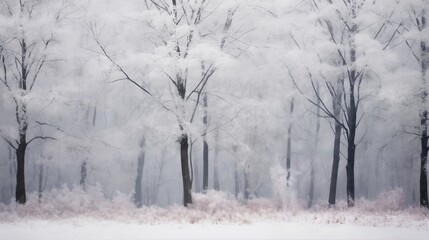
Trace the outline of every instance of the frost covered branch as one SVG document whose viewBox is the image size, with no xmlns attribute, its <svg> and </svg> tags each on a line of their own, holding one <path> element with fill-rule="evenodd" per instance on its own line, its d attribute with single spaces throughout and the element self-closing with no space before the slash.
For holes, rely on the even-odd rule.
<svg viewBox="0 0 429 240">
<path fill-rule="evenodd" d="M 33 141 L 37 139 L 48 140 L 57 140 L 56 138 L 43 136 L 38 136 L 34 137 L 28 141 L 27 142 L 26 144 L 28 145 Z"/>
<path fill-rule="evenodd" d="M 129 76 L 127 72 L 118 64 L 116 63 L 108 53 L 105 48 L 100 42 L 97 37 L 93 26 L 91 24 L 90 29 L 93 35 L 93 38 L 105 57 L 124 75 L 126 80 L 127 80 L 136 86 L 150 96 L 152 96 L 152 94 L 145 88 L 139 84 Z"/>
</svg>

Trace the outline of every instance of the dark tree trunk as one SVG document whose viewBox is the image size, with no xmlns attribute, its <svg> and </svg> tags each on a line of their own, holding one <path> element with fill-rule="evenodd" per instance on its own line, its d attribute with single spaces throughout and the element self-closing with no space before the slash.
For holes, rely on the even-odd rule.
<svg viewBox="0 0 429 240">
<path fill-rule="evenodd" d="M 333 161 L 331 173 L 330 184 L 328 204 L 331 205 L 335 205 L 336 201 L 336 194 L 338 174 L 339 164 L 340 160 L 341 140 L 342 127 L 336 120 L 335 123 L 334 134 Z M 337 83 L 337 87 L 336 94 L 333 98 L 333 105 L 334 115 L 336 119 L 341 119 L 341 108 L 343 93 L 343 79 L 338 79 Z"/>
<path fill-rule="evenodd" d="M 335 123 L 335 133 L 334 142 L 333 157 L 333 161 L 331 173 L 330 186 L 329 195 L 329 199 L 328 201 L 329 205 L 335 205 L 336 201 L 336 193 L 337 185 L 338 173 L 340 158 L 341 137 L 342 128 L 340 124 L 339 123 Z"/>
<path fill-rule="evenodd" d="M 26 199 L 25 178 L 25 154 L 27 145 L 25 139 L 25 135 L 23 135 L 21 140 L 16 151 L 17 161 L 17 177 L 16 190 L 15 194 L 16 202 L 20 204 L 24 204 L 26 203 Z"/>
<path fill-rule="evenodd" d="M 350 97 L 348 119 L 348 130 L 349 128 L 347 139 L 348 141 L 346 174 L 347 178 L 347 185 L 346 189 L 347 197 L 347 202 L 349 207 L 353 207 L 355 199 L 355 181 L 354 176 L 355 154 L 356 147 L 355 143 L 355 139 L 357 124 L 356 119 L 357 121 L 357 108 L 354 95 L 354 91 L 355 75 L 355 71 L 352 70 L 350 76 L 351 74 L 350 89 Z"/>
<path fill-rule="evenodd" d="M 184 196 L 183 199 L 183 203 L 185 207 L 192 203 L 192 182 L 190 172 L 190 167 L 189 165 L 190 161 L 188 153 L 189 146 L 188 139 L 188 133 L 187 135 L 185 124 L 179 121 L 179 127 L 182 132 L 182 134 L 178 141 L 180 144 L 180 155 L 182 176 Z M 184 104 L 185 99 L 186 95 L 186 90 L 185 81 L 179 72 L 176 76 L 177 80 L 176 87 L 179 95 Z M 176 50 L 180 54 L 180 49 L 177 43 Z M 185 114 L 185 107 L 183 104 L 182 109 L 182 113 Z M 177 3 L 173 2 L 174 8 L 176 8 L 176 4 Z M 175 17 L 177 20 L 177 12 Z"/>
<path fill-rule="evenodd" d="M 142 187 L 142 181 L 143 173 L 145 158 L 145 154 L 144 150 L 145 140 L 143 137 L 140 143 L 141 151 L 138 157 L 137 171 L 137 175 L 135 183 L 134 204 L 139 208 L 141 208 L 143 204 Z"/>
<path fill-rule="evenodd" d="M 208 188 L 208 153 L 209 155 L 208 145 L 206 141 L 204 141 L 203 152 L 203 192 L 206 192 Z"/>
<path fill-rule="evenodd" d="M 428 197 L 428 192 L 427 187 L 428 189 L 427 180 L 427 160 L 428 150 L 427 143 L 428 145 L 427 131 L 422 133 L 421 142 L 421 146 L 422 150 L 421 155 L 421 160 L 420 181 L 420 204 L 422 207 L 429 208 Z M 426 114 L 427 116 L 427 111 Z"/>
<path fill-rule="evenodd" d="M 209 155 L 209 149 L 207 141 L 207 135 L 206 137 L 208 125 L 208 114 L 207 109 L 208 103 L 207 94 L 205 91 L 203 94 L 203 103 L 204 111 L 203 122 L 204 126 L 203 141 L 203 192 L 206 192 L 208 188 L 208 183 Z"/>
<path fill-rule="evenodd" d="M 17 149 L 16 147 L 17 165 L 17 176 L 16 191 L 15 195 L 17 203 L 22 204 L 26 204 L 25 174 L 25 156 L 27 145 L 27 136 L 28 120 L 26 105 L 25 101 L 22 98 L 24 97 L 27 90 L 27 82 L 26 82 L 28 73 L 27 70 L 27 62 L 26 58 L 27 54 L 27 47 L 25 39 L 22 38 L 20 41 L 21 49 L 21 64 L 20 62 L 21 77 L 19 83 L 19 89 L 23 91 L 20 96 L 13 97 L 16 104 L 16 118 L 18 124 L 19 136 L 19 141 Z"/>
<path fill-rule="evenodd" d="M 182 174 L 183 185 L 184 197 L 184 206 L 188 206 L 188 204 L 192 204 L 192 197 L 191 193 L 192 187 L 192 183 L 190 177 L 189 169 L 188 152 L 188 138 L 187 134 L 182 134 L 181 138 L 179 139 L 180 145 L 181 164 Z"/>
<path fill-rule="evenodd" d="M 427 122 L 427 117 L 428 113 L 427 110 L 423 110 L 421 114 L 421 127 L 422 129 L 420 142 L 421 140 L 421 153 L 420 157 L 421 157 L 420 179 L 420 204 L 422 207 L 429 208 L 428 196 L 428 192 L 427 187 L 428 189 L 427 180 L 427 165 L 428 147 L 428 143 Z M 427 92 L 426 92 L 424 97 L 425 99 L 427 95 Z"/>
<path fill-rule="evenodd" d="M 347 183 L 346 189 L 347 195 L 347 202 L 349 207 L 353 207 L 354 206 L 355 196 L 355 188 L 354 173 L 355 153 L 355 149 L 354 140 L 353 142 L 349 140 L 348 143 L 348 158 L 346 167 Z"/>
<path fill-rule="evenodd" d="M 420 203 L 422 207 L 429 208 L 428 195 L 427 170 L 428 143 L 428 132 L 427 119 L 428 115 L 427 106 L 427 98 L 428 94 L 426 77 L 426 73 L 428 69 L 429 61 L 429 55 L 425 40 L 423 38 L 420 43 L 421 53 L 420 57 L 422 86 L 421 91 L 422 109 L 420 118 L 421 122 L 421 157 L 420 180 Z M 419 29 L 421 33 L 427 28 L 426 17 L 426 13 L 423 9 Z"/>
<path fill-rule="evenodd" d="M 349 31 L 350 60 L 349 64 L 351 68 L 348 72 L 349 85 L 350 85 L 349 100 L 347 112 L 347 116 L 348 120 L 347 122 L 348 128 L 347 139 L 348 143 L 346 172 L 347 178 L 347 185 L 346 189 L 347 197 L 347 202 L 349 207 L 353 207 L 355 199 L 355 182 L 354 175 L 355 155 L 356 147 L 355 140 L 357 125 L 357 115 L 358 111 L 359 95 L 360 85 L 363 77 L 363 73 L 361 72 L 357 75 L 356 66 L 356 50 L 355 35 L 358 29 L 356 23 L 356 17 L 357 5 L 356 1 L 352 1 L 351 9 L 352 13 L 351 27 Z M 355 91 L 357 90 L 357 95 L 355 95 Z"/>
</svg>

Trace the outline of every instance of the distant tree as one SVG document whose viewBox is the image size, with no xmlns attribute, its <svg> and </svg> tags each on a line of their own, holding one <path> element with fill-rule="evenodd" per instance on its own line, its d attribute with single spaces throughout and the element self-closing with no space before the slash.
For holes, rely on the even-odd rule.
<svg viewBox="0 0 429 240">
<path fill-rule="evenodd" d="M 358 53 L 364 52 L 368 49 L 359 49 L 357 42 L 357 36 L 361 34 L 374 34 L 372 41 L 377 41 L 383 37 L 389 37 L 382 51 L 386 49 L 390 44 L 392 39 L 395 35 L 396 30 L 391 32 L 386 31 L 385 25 L 390 23 L 390 19 L 392 13 L 381 21 L 381 26 L 375 25 L 375 28 L 363 29 L 363 24 L 357 20 L 375 10 L 370 8 L 375 5 L 375 1 L 371 3 L 363 0 L 354 0 L 337 2 L 329 0 L 307 1 L 318 12 L 324 12 L 316 21 L 325 31 L 328 39 L 337 46 L 334 53 L 338 56 L 334 63 L 341 70 L 334 81 L 325 78 L 322 72 L 320 77 L 324 80 L 323 86 L 325 85 L 332 98 L 332 108 L 324 100 L 320 90 L 312 77 L 310 76 L 312 90 L 316 95 L 316 100 L 307 98 L 309 101 L 321 110 L 323 116 L 334 120 L 336 125 L 334 130 L 335 134 L 333 160 L 329 199 L 329 205 L 335 204 L 336 187 L 340 154 L 341 130 L 344 131 L 347 144 L 347 152 L 346 156 L 347 160 L 346 173 L 347 178 L 346 189 L 347 202 L 349 207 L 354 206 L 355 196 L 355 179 L 356 137 L 358 128 L 363 118 L 364 114 L 360 112 L 361 107 L 364 96 L 362 85 L 365 81 L 371 78 L 371 73 L 375 71 L 368 64 L 358 63 L 359 58 L 365 56 Z"/>
<path fill-rule="evenodd" d="M 420 205 L 429 209 L 427 174 L 428 143 L 429 136 L 428 135 L 428 86 L 427 88 L 428 80 L 429 55 L 428 40 L 428 30 L 427 15 L 429 11 L 428 1 L 422 0 L 421 1 L 411 2 L 403 2 L 407 16 L 402 19 L 397 31 L 404 35 L 404 43 L 408 48 L 418 66 L 420 72 L 419 101 L 418 105 L 420 108 L 419 112 L 420 128 L 420 134 L 419 132 L 421 149 L 420 158 L 420 201 Z"/>
<path fill-rule="evenodd" d="M 219 158 L 218 160 L 219 154 L 219 149 L 218 142 L 219 134 L 217 131 L 216 136 L 215 149 L 214 153 L 213 170 L 213 189 L 217 191 L 221 190 L 220 189 L 219 174 Z"/>
<path fill-rule="evenodd" d="M 291 165 L 292 145 L 292 134 L 293 126 L 293 122 L 292 120 L 289 124 L 287 134 L 287 142 L 286 163 L 287 177 L 286 175 L 287 180 L 286 182 L 288 187 L 290 185 L 291 169 Z M 292 117 L 294 113 L 295 103 L 295 99 L 296 98 L 292 97 L 289 104 L 289 113 L 291 117 Z"/>
<path fill-rule="evenodd" d="M 204 110 L 203 121 L 204 128 L 203 133 L 203 191 L 206 191 L 208 189 L 209 159 L 209 148 L 207 140 L 207 131 L 209 126 L 208 115 L 208 96 L 206 90 L 202 93 L 203 101 L 203 106 Z M 226 41 L 228 37 L 228 33 L 231 27 L 234 15 L 237 9 L 238 8 L 233 8 L 228 10 L 227 17 L 224 26 L 222 34 L 223 36 L 220 43 L 220 48 L 222 51 L 225 47 Z M 203 68 L 202 74 L 205 74 L 204 64 L 202 64 Z"/>
<path fill-rule="evenodd" d="M 314 200 L 314 196 L 315 178 L 315 158 L 318 158 L 317 153 L 318 148 L 319 144 L 320 126 L 320 109 L 318 106 L 316 109 L 316 125 L 315 130 L 314 145 L 314 149 L 311 156 L 310 177 L 310 183 L 308 199 L 308 207 L 311 208 L 313 204 Z M 316 91 L 319 91 L 320 86 L 317 82 L 316 87 Z M 320 105 L 320 101 L 318 98 L 315 103 Z"/>
<path fill-rule="evenodd" d="M 137 172 L 137 176 L 135 182 L 134 202 L 138 208 L 141 208 L 143 204 L 142 187 L 142 183 L 143 171 L 145 160 L 145 141 L 146 141 L 144 137 L 140 140 L 140 152 L 138 157 Z"/>
<path fill-rule="evenodd" d="M 86 159 L 82 161 L 80 171 L 80 184 L 83 189 L 86 190 L 86 181 L 88 173 L 87 166 L 87 159 Z M 91 125 L 92 123 L 92 127 L 95 127 L 97 118 L 97 107 L 93 107 Z M 88 122 L 90 118 L 91 107 L 88 107 L 86 111 L 85 118 L 85 125 L 88 125 L 87 121 Z"/>
</svg>

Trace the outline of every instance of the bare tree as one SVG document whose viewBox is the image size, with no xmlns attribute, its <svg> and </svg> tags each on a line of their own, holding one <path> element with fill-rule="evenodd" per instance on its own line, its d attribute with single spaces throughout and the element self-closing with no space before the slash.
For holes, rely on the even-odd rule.
<svg viewBox="0 0 429 240">
<path fill-rule="evenodd" d="M 26 33 L 27 29 L 26 24 L 36 17 L 38 12 L 46 7 L 45 5 L 46 1 L 24 1 L 20 0 L 15 2 L 7 1 L 1 6 L 7 8 L 2 10 L 10 17 L 18 16 L 19 21 L 19 25 L 16 31 L 12 31 L 13 36 L 8 36 L 9 41 L 0 45 L 0 51 L 1 67 L 2 73 L 0 79 L 1 82 L 10 93 L 16 106 L 15 114 L 18 127 L 18 140 L 1 133 L 4 140 L 16 151 L 17 165 L 17 178 L 15 196 L 17 202 L 21 204 L 26 204 L 25 171 L 25 158 L 27 147 L 35 140 L 43 140 L 54 139 L 53 137 L 38 135 L 32 137 L 28 140 L 28 127 L 31 122 L 29 118 L 27 107 L 29 103 L 26 97 L 33 89 L 41 73 L 49 60 L 47 51 L 55 41 L 54 34 L 43 35 L 33 38 Z M 58 23 L 62 16 L 61 10 L 51 17 L 54 23 Z M 17 12 L 12 11 L 16 8 Z"/>
<path fill-rule="evenodd" d="M 328 204 L 330 205 L 335 205 L 336 199 L 338 173 L 341 149 L 341 139 L 343 127 L 343 112 L 345 112 L 343 106 L 345 98 L 344 93 L 344 74 L 340 74 L 334 84 L 330 83 L 320 72 L 319 76 L 325 80 L 324 84 L 329 91 L 332 101 L 332 111 L 328 110 L 328 105 L 321 101 L 320 92 L 320 85 L 317 81 L 313 83 L 312 75 L 309 69 L 309 75 L 312 85 L 313 90 L 316 94 L 316 98 L 312 99 L 306 98 L 317 107 L 316 114 L 318 118 L 321 117 L 320 112 L 322 107 L 330 113 L 323 116 L 334 120 L 334 126 L 333 130 L 334 134 L 333 155 L 330 182 Z M 317 20 L 318 26 L 325 30 L 326 35 L 331 42 L 339 46 L 342 45 L 347 45 L 345 35 L 347 31 L 345 28 L 346 24 L 341 12 L 337 10 L 336 14 L 339 20 L 340 26 L 336 28 L 331 19 L 322 17 Z M 331 60 L 333 65 L 346 68 L 347 66 L 346 52 L 339 47 L 338 47 L 333 54 L 334 58 Z M 325 4 L 331 5 L 334 4 L 331 0 L 309 0 L 307 2 L 313 12 L 314 11 L 319 12 Z M 313 169 L 311 169 L 310 184 L 310 196 L 312 191 L 312 189 L 314 174 Z M 296 82 L 289 69 L 288 69 L 294 83 L 296 86 Z M 316 136 L 319 129 L 319 127 L 316 127 Z M 300 48 L 295 39 L 293 40 L 297 45 Z M 319 55 L 319 61 L 322 62 L 322 60 Z M 299 88 L 298 90 L 303 94 L 303 93 Z M 347 6 L 347 2 L 343 3 Z M 312 161 L 312 168 L 314 167 Z"/>
<path fill-rule="evenodd" d="M 423 6 L 419 6 L 418 9 L 414 6 L 409 10 L 407 18 L 403 20 L 404 24 L 400 24 L 401 28 L 397 30 L 400 33 L 404 33 L 413 30 L 417 30 L 420 34 L 414 39 L 405 39 L 404 42 L 410 51 L 419 67 L 420 71 L 420 85 L 419 89 L 420 93 L 419 105 L 420 109 L 419 114 L 420 125 L 419 129 L 420 143 L 421 148 L 420 159 L 421 166 L 420 167 L 420 205 L 429 209 L 427 175 L 427 160 L 429 147 L 428 146 L 428 105 L 428 99 L 427 74 L 429 63 L 429 51 L 427 47 L 427 36 L 428 26 L 427 21 L 428 5 L 427 3 Z"/>
<path fill-rule="evenodd" d="M 341 139 L 342 127 L 339 122 L 335 121 L 334 130 L 334 137 L 333 158 L 333 162 L 331 172 L 330 184 L 329 193 L 328 204 L 333 206 L 336 202 L 336 193 L 338 174 L 339 164 L 340 160 L 341 144 Z M 332 102 L 333 114 L 336 119 L 342 119 L 342 113 L 341 109 L 343 93 L 343 89 L 344 79 L 339 77 L 336 82 L 335 91 L 332 97 Z"/>
<path fill-rule="evenodd" d="M 359 113 L 360 108 L 363 98 L 361 88 L 363 80 L 370 77 L 369 71 L 366 66 L 358 68 L 357 62 L 357 48 L 355 40 L 357 34 L 361 31 L 357 22 L 357 18 L 366 4 L 371 4 L 364 1 L 355 0 L 336 2 L 329 0 L 309 1 L 317 11 L 324 4 L 334 8 L 336 20 L 338 26 L 334 26 L 330 19 L 319 19 L 318 22 L 326 31 L 328 37 L 334 44 L 344 46 L 336 49 L 337 59 L 337 64 L 346 70 L 338 76 L 335 84 L 325 79 L 324 83 L 332 98 L 333 103 L 332 109 L 325 103 L 316 84 L 310 76 L 311 84 L 313 91 L 316 95 L 316 101 L 306 98 L 321 110 L 324 117 L 333 119 L 335 122 L 335 131 L 334 150 L 329 199 L 329 205 L 335 204 L 336 186 L 340 156 L 341 131 L 343 129 L 347 143 L 347 157 L 346 173 L 347 179 L 346 190 L 348 206 L 350 207 L 354 206 L 355 194 L 354 168 L 355 164 L 356 146 L 356 136 L 359 125 L 364 115 Z M 375 33 L 374 40 L 381 37 L 381 31 L 390 19 L 386 19 L 379 30 Z M 390 38 L 383 50 L 392 42 Z M 395 36 L 394 32 L 391 38 Z"/>
<path fill-rule="evenodd" d="M 208 189 L 208 185 L 209 153 L 209 147 L 207 141 L 207 131 L 209 126 L 208 115 L 208 96 L 205 90 L 202 95 L 203 95 L 203 106 L 204 110 L 203 121 L 204 126 L 203 139 L 203 191 L 206 191 Z M 234 15 L 237 9 L 238 8 L 232 8 L 228 10 L 226 21 L 224 25 L 223 32 L 223 36 L 220 43 L 220 50 L 224 50 L 226 42 L 228 37 L 228 33 L 231 27 Z M 204 64 L 202 64 L 203 68 L 202 74 L 205 74 Z"/>
<path fill-rule="evenodd" d="M 165 72 L 166 78 L 175 90 L 178 98 L 180 99 L 174 110 L 167 106 L 154 95 L 144 84 L 140 84 L 118 64 L 115 61 L 108 52 L 104 45 L 100 42 L 93 26 L 91 29 L 95 40 L 103 55 L 111 62 L 124 77 L 116 81 L 128 81 L 141 90 L 146 95 L 148 95 L 160 104 L 166 110 L 173 113 L 177 119 L 181 135 L 178 140 L 180 147 L 180 157 L 184 197 L 183 202 L 185 206 L 192 203 L 192 161 L 189 147 L 192 143 L 188 125 L 194 121 L 197 110 L 201 104 L 200 102 L 208 82 L 217 70 L 217 68 L 213 63 L 207 64 L 202 62 L 203 73 L 196 85 L 192 86 L 188 83 L 188 74 L 189 68 L 181 69 L 177 67 L 173 74 Z M 166 36 L 158 34 L 159 39 L 162 44 L 166 45 L 170 42 L 174 42 L 174 51 L 170 53 L 170 57 L 176 60 L 176 62 L 187 59 L 196 34 L 200 34 L 194 29 L 199 25 L 215 10 L 207 11 L 211 1 L 199 0 L 194 4 L 180 0 L 173 0 L 170 2 L 159 0 L 146 1 L 146 7 L 150 9 L 155 9 L 161 13 L 169 15 L 173 25 L 177 27 L 176 29 L 165 29 Z M 183 25 L 188 26 L 190 30 L 185 37 L 178 35 L 177 28 Z M 187 112 L 185 107 L 187 103 L 193 103 L 193 108 L 189 121 L 187 118 Z M 151 27 L 150 22 L 147 26 Z M 188 91 L 190 86 L 191 91 Z"/>
</svg>

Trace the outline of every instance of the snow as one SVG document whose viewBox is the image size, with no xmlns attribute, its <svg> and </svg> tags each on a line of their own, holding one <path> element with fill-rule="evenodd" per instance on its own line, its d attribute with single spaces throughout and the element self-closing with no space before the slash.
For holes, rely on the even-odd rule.
<svg viewBox="0 0 429 240">
<path fill-rule="evenodd" d="M 329 208 L 324 204 L 318 204 L 308 209 L 292 199 L 275 200 L 259 198 L 247 201 L 237 200 L 229 193 L 223 192 L 209 191 L 205 194 L 193 194 L 194 204 L 188 208 L 176 205 L 164 207 L 145 207 L 138 209 L 133 205 L 130 196 L 118 193 L 113 199 L 107 199 L 101 192 L 100 187 L 89 187 L 86 192 L 78 187 L 71 189 L 65 188 L 45 193 L 41 203 L 38 202 L 36 194 L 30 194 L 27 204 L 23 206 L 15 204 L 0 205 L 0 239 L 429 239 L 429 211 L 419 208 L 403 208 L 400 204 L 403 199 L 403 192 L 399 190 L 383 193 L 380 198 L 373 201 L 359 199 L 354 208 L 348 208 L 345 202 L 339 201 L 334 208 Z"/>
<path fill-rule="evenodd" d="M 65 222 L 61 221 L 57 222 L 53 221 L 31 221 L 22 223 L 0 224 L 0 239 L 42 239 L 46 240 L 53 239 L 428 239 L 429 233 L 428 228 L 373 227 L 367 226 L 358 226 L 349 224 L 343 225 L 332 225 L 308 223 L 292 223 L 267 221 L 248 224 L 185 224 L 169 223 L 156 225 L 142 224 L 134 222 L 129 223 L 114 221 L 98 221 L 86 219 L 73 219 L 75 220 Z"/>
</svg>

